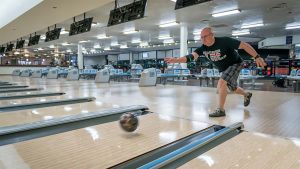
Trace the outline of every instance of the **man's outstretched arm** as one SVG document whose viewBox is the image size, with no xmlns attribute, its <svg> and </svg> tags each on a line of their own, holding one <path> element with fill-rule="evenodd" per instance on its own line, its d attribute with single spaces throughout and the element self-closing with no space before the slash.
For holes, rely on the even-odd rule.
<svg viewBox="0 0 300 169">
<path fill-rule="evenodd" d="M 167 57 L 163 60 L 166 62 L 169 63 L 185 63 L 190 62 L 198 58 L 199 56 L 196 52 L 192 52 L 191 54 L 181 57 L 177 58 L 171 57 Z"/>
<path fill-rule="evenodd" d="M 267 65 L 264 61 L 263 58 L 261 58 L 253 47 L 249 44 L 245 42 L 241 42 L 239 48 L 240 49 L 244 49 L 247 53 L 253 57 L 258 67 L 265 67 Z"/>
</svg>

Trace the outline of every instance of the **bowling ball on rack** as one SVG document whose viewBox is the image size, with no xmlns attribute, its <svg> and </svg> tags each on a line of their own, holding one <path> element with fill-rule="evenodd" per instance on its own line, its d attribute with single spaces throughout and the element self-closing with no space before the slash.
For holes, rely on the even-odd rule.
<svg viewBox="0 0 300 169">
<path fill-rule="evenodd" d="M 120 118 L 119 122 L 120 126 L 124 131 L 128 132 L 132 132 L 136 130 L 138 126 L 139 122 L 138 118 L 136 114 L 131 112 L 126 112 L 128 113 L 124 113 Z"/>
</svg>

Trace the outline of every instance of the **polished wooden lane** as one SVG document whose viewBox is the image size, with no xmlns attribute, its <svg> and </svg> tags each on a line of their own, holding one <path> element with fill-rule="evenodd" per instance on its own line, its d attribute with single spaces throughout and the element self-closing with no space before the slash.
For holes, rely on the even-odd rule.
<svg viewBox="0 0 300 169">
<path fill-rule="evenodd" d="M 300 114 L 299 112 L 300 108 L 300 93 L 268 92 L 270 91 L 252 91 L 253 95 L 251 103 L 248 107 L 243 107 L 243 97 L 232 94 L 228 95 L 225 107 L 227 116 L 219 118 L 209 118 L 208 114 L 214 110 L 217 106 L 217 97 L 215 88 L 210 88 L 194 86 L 183 86 L 165 85 L 167 86 L 158 85 L 154 87 L 140 87 L 135 83 L 120 83 L 112 82 L 109 84 L 102 84 L 96 83 L 92 80 L 82 80 L 71 82 L 64 79 L 41 79 L 19 78 L 21 80 L 13 80 L 26 85 L 37 85 L 51 91 L 67 91 L 68 95 L 84 97 L 90 96 L 105 104 L 110 102 L 116 105 L 127 105 L 140 104 L 148 106 L 150 110 L 158 113 L 171 115 L 203 122 L 212 123 L 223 125 L 229 125 L 236 122 L 244 122 L 246 130 L 259 132 L 286 137 L 296 137 L 300 138 L 300 124 L 299 126 Z M 8 82 L 10 77 L 6 76 Z"/>
<path fill-rule="evenodd" d="M 180 169 L 196 169 L 200 168 L 225 169 L 232 169 L 236 168 L 249 169 L 300 169 L 300 139 L 288 139 L 280 138 L 258 133 L 244 132 L 240 134 L 216 147 L 201 155 L 180 167 Z"/>
<path fill-rule="evenodd" d="M 106 168 L 117 164 L 121 162 L 162 146 L 200 130 L 204 129 L 210 126 L 209 124 L 198 122 L 191 122 L 184 119 L 180 119 L 164 115 L 154 114 L 149 114 L 140 117 L 139 121 L 140 123 L 138 130 L 134 133 L 126 133 L 119 128 L 118 122 L 113 122 L 95 126 L 88 127 L 68 132 L 36 139 L 15 144 L 3 146 L 0 147 L 0 168 L 5 169 L 15 168 L 24 169 L 59 168 L 86 169 L 84 168 Z"/>
<path fill-rule="evenodd" d="M 78 98 L 78 97 L 64 95 L 61 95 L 57 96 L 45 96 L 33 98 L 16 99 L 8 100 L 2 100 L 0 101 L 0 105 L 1 107 L 4 106 L 17 105 L 22 104 L 39 103 L 50 101 L 59 100 L 67 99 L 71 99 Z"/>
<path fill-rule="evenodd" d="M 15 111 L 7 112 L 1 112 L 0 115 L 0 127 L 4 127 L 16 125 L 32 123 L 33 122 L 51 119 L 61 117 L 66 117 L 64 116 L 79 114 L 93 112 L 97 112 L 113 108 L 117 108 L 121 106 L 127 106 L 130 104 L 118 105 L 108 103 L 104 103 L 100 101 L 92 101 L 94 102 L 85 103 L 81 103 L 65 105 L 50 107 L 31 109 Z"/>
</svg>

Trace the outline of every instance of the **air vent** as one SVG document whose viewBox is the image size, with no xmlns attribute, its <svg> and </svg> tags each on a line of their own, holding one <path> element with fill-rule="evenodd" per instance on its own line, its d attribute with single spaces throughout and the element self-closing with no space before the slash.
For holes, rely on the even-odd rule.
<svg viewBox="0 0 300 169">
<path fill-rule="evenodd" d="M 286 9 L 287 8 L 287 4 L 285 3 L 280 3 L 270 8 L 272 10 L 279 10 Z"/>
</svg>

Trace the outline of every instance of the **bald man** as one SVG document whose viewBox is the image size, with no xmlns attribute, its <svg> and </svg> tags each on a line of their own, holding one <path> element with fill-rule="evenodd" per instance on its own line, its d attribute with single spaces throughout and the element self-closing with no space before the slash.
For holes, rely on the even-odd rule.
<svg viewBox="0 0 300 169">
<path fill-rule="evenodd" d="M 224 107 L 226 99 L 228 93 L 227 89 L 243 96 L 244 98 L 244 105 L 245 107 L 249 105 L 253 93 L 245 92 L 242 88 L 237 86 L 237 81 L 240 71 L 242 68 L 242 59 L 236 50 L 239 49 L 244 49 L 248 54 L 252 56 L 256 63 L 258 67 L 262 67 L 267 66 L 263 59 L 258 54 L 252 46 L 247 43 L 234 39 L 227 37 L 215 37 L 213 32 L 210 27 L 205 27 L 201 32 L 201 40 L 203 45 L 190 54 L 183 57 L 177 58 L 165 58 L 166 63 L 184 63 L 193 61 L 197 59 L 198 57 L 203 55 L 211 61 L 217 68 L 222 74 L 218 82 L 217 89 L 218 89 L 219 99 L 218 108 L 213 112 L 208 115 L 211 117 L 220 117 L 226 115 Z"/>
</svg>

